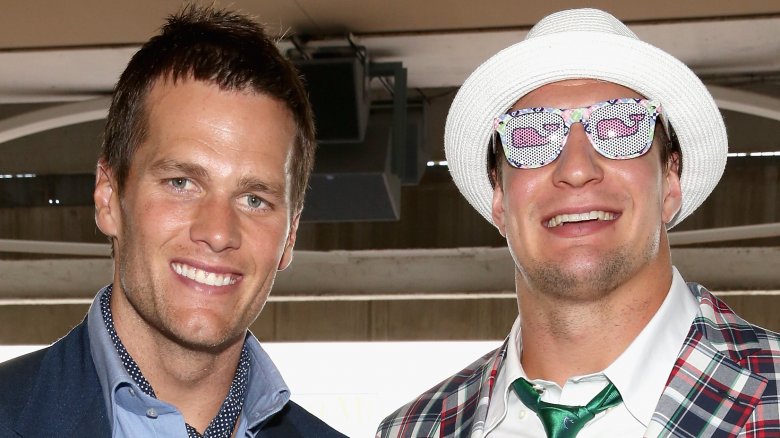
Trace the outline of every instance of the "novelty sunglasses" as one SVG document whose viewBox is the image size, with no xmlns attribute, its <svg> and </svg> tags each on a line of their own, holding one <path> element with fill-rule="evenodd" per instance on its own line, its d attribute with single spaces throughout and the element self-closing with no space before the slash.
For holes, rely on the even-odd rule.
<svg viewBox="0 0 780 438">
<path fill-rule="evenodd" d="M 645 154 L 651 148 L 656 122 L 661 113 L 660 104 L 651 100 L 631 98 L 620 98 L 596 103 L 588 107 L 567 109 L 541 107 L 515 110 L 496 118 L 494 124 L 495 130 L 500 137 L 507 161 L 512 166 L 519 169 L 529 169 L 542 167 L 552 162 L 560 155 L 574 123 L 581 123 L 587 136 L 595 150 L 604 157 L 617 160 L 636 158 Z"/>
</svg>

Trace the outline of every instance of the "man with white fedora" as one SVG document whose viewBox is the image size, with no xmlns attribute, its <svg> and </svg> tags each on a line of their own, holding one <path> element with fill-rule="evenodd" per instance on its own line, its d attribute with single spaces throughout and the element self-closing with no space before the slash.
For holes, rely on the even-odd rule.
<svg viewBox="0 0 780 438">
<path fill-rule="evenodd" d="M 524 40 L 487 59 L 464 83 L 450 108 L 445 131 L 445 150 L 453 179 L 465 198 L 505 236 L 514 262 L 519 315 L 504 344 L 388 416 L 379 426 L 377 437 L 731 437 L 780 437 L 779 390 L 780 336 L 744 321 L 701 285 L 686 282 L 672 265 L 667 232 L 701 205 L 719 181 L 726 163 L 727 139 L 723 120 L 708 90 L 687 66 L 662 50 L 645 43 L 616 18 L 600 10 L 580 9 L 551 14 L 535 25 Z"/>
</svg>

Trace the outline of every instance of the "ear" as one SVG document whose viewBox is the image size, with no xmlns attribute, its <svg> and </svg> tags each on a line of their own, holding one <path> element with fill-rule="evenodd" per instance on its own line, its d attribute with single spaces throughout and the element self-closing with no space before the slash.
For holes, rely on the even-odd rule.
<svg viewBox="0 0 780 438">
<path fill-rule="evenodd" d="M 503 190 L 503 182 L 498 180 L 495 170 L 491 172 L 495 183 L 492 200 L 492 216 L 493 222 L 503 237 L 506 237 L 504 217 Z"/>
<path fill-rule="evenodd" d="M 679 154 L 674 152 L 669 163 L 666 167 L 663 184 L 663 197 L 662 212 L 664 224 L 668 224 L 680 209 L 682 200 L 680 178 L 679 173 Z"/>
<path fill-rule="evenodd" d="M 105 161 L 101 160 L 97 163 L 95 188 L 93 195 L 95 206 L 95 220 L 97 225 L 101 232 L 113 240 L 117 236 L 121 223 L 118 190 L 113 172 L 108 166 Z"/>
<path fill-rule="evenodd" d="M 287 239 L 283 253 L 278 266 L 278 271 L 281 271 L 285 269 L 291 264 L 293 257 L 293 250 L 296 239 L 297 233 L 297 229 L 299 224 L 300 216 L 301 212 L 299 210 L 295 215 L 291 223 L 290 229 L 288 233 Z"/>
</svg>

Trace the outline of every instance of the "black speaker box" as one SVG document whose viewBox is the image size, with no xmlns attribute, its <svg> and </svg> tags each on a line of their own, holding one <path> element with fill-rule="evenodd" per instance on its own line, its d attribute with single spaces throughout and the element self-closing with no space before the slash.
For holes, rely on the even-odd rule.
<svg viewBox="0 0 780 438">
<path fill-rule="evenodd" d="M 309 97 L 314 111 L 318 143 L 346 143 L 363 141 L 369 112 L 369 101 L 367 91 L 366 69 L 362 62 L 354 57 L 338 57 L 334 58 L 317 58 L 296 60 L 295 63 L 304 78 Z"/>
<path fill-rule="evenodd" d="M 368 124 L 364 143 L 321 144 L 316 155 L 315 167 L 307 194 L 301 220 L 312 222 L 358 221 L 397 220 L 400 215 L 400 179 L 391 172 L 391 123 L 375 123 L 373 119 Z"/>
<path fill-rule="evenodd" d="M 392 107 L 372 108 L 364 142 L 360 143 L 326 144 L 319 146 L 302 216 L 302 221 L 313 222 L 361 221 L 375 221 L 398 220 L 400 216 L 400 201 L 401 185 L 407 182 L 414 183 L 418 181 L 425 164 L 425 155 L 422 150 L 423 110 L 421 105 L 409 108 L 407 120 L 407 140 L 404 145 L 406 151 L 403 162 L 393 167 L 392 134 L 394 121 Z"/>
</svg>

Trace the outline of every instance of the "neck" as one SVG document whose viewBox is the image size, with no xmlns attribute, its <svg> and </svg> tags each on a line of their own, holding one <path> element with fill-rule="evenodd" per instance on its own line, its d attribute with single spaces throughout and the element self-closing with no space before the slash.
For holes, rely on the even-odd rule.
<svg viewBox="0 0 780 438">
<path fill-rule="evenodd" d="M 522 350 L 521 363 L 529 379 L 542 379 L 555 382 L 562 387 L 570 377 L 595 373 L 603 371 L 623 353 L 649 322 L 660 307 L 667 295 L 671 285 L 672 273 L 670 258 L 662 255 L 652 263 L 643 267 L 637 274 L 607 293 L 586 292 L 581 296 L 598 297 L 585 301 L 575 300 L 540 293 L 523 282 L 520 274 L 515 274 L 521 323 Z"/>
<path fill-rule="evenodd" d="M 217 414 L 228 393 L 237 368 L 243 346 L 243 337 L 221 351 L 206 351 L 193 349 L 178 343 L 152 327 L 136 313 L 129 311 L 132 307 L 115 282 L 111 300 L 112 314 L 116 331 L 123 344 L 155 392 L 157 398 L 174 406 L 182 413 L 186 422 L 200 432 L 204 431 L 210 422 Z"/>
</svg>

